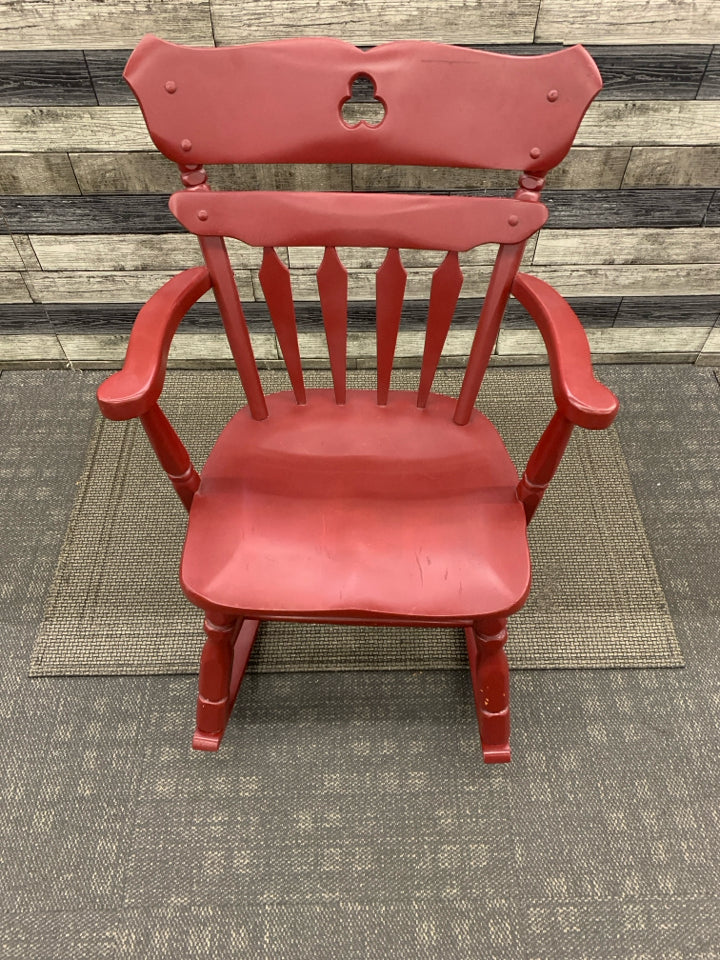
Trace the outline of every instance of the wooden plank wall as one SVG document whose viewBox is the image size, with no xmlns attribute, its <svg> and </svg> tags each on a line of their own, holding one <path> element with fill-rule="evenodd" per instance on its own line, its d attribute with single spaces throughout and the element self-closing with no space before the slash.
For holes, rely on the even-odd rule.
<svg viewBox="0 0 720 960">
<path fill-rule="evenodd" d="M 179 186 L 175 167 L 155 152 L 121 72 L 130 50 L 146 31 L 183 43 L 223 45 L 305 34 L 339 36 L 364 46 L 399 38 L 430 39 L 526 55 L 581 41 L 589 47 L 605 79 L 604 90 L 584 121 L 571 156 L 551 176 L 546 196 L 553 214 L 543 234 L 528 249 L 525 268 L 554 283 L 572 302 L 588 330 L 596 358 L 720 361 L 720 1 L 707 0 L 341 0 L 319 4 L 314 0 L 132 0 L 42 0 L 0 0 L 0 363 L 117 364 L 138 306 L 171 272 L 200 261 L 194 239 L 185 236 L 167 210 L 167 194 Z M 468 194 L 513 188 L 514 174 L 418 168 L 283 166 L 211 171 L 217 187 L 409 191 L 427 189 Z M 257 281 L 258 253 L 235 243 L 232 253 L 259 354 L 271 365 L 278 355 Z M 352 293 L 351 340 L 361 359 L 371 352 L 373 273 L 378 255 L 371 251 L 348 258 Z M 175 347 L 175 362 L 228 358 L 213 303 L 207 299 L 194 308 Z M 433 256 L 408 256 L 409 294 L 399 352 L 409 365 L 417 361 Z M 323 357 L 312 273 L 318 251 L 284 250 L 303 304 L 298 311 L 304 350 L 310 357 Z M 447 351 L 450 361 L 467 350 L 489 266 L 487 251 L 468 256 L 468 278 Z M 497 346 L 498 360 L 528 362 L 542 352 L 538 336 L 517 304 L 512 304 Z"/>
</svg>

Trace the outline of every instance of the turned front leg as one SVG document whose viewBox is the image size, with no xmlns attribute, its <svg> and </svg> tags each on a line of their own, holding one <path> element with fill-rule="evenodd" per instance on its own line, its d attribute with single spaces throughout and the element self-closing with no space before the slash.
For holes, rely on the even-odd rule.
<svg viewBox="0 0 720 960">
<path fill-rule="evenodd" d="M 507 640 L 506 620 L 502 618 L 489 618 L 476 622 L 466 633 L 471 674 L 485 763 L 510 762 L 509 734 L 510 730 L 509 689 L 509 669 L 504 647 Z"/>
<path fill-rule="evenodd" d="M 216 738 L 219 745 L 218 734 L 222 734 L 225 728 L 230 710 L 230 689 L 236 631 L 236 618 L 214 614 L 212 620 L 207 615 L 204 622 L 204 628 L 207 638 L 202 651 L 199 676 L 199 688 L 197 704 L 197 733 Z M 216 745 L 208 749 L 217 749 Z"/>
</svg>

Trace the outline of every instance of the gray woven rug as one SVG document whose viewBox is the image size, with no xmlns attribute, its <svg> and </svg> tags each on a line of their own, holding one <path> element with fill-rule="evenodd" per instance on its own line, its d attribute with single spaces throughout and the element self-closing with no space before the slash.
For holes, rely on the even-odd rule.
<svg viewBox="0 0 720 960">
<path fill-rule="evenodd" d="M 151 674 L 196 672 L 203 640 L 202 613 L 183 597 L 177 575 L 186 515 L 157 462 L 137 421 L 117 425 L 99 417 L 31 662 L 30 675 Z M 511 618 L 508 655 L 513 668 L 681 667 L 683 661 L 614 428 L 602 433 L 576 430 L 559 472 L 530 528 L 535 581 L 527 606 Z M 464 640 L 460 630 L 377 628 L 273 623 L 262 626 L 248 669 L 259 672 L 329 670 L 467 668 Z M 228 371 L 171 372 L 162 401 L 199 468 L 219 431 L 244 399 L 236 374 Z M 547 370 L 499 368 L 488 371 L 479 406 L 498 426 L 520 470 L 554 408 Z M 457 395 L 461 373 L 447 370 L 437 373 L 435 390 Z M 373 371 L 348 372 L 349 387 L 374 387 Z M 268 372 L 262 378 L 268 391 L 288 388 L 284 373 Z M 417 370 L 395 373 L 395 387 L 411 389 L 417 385 Z M 308 371 L 308 386 L 328 386 L 329 374 Z"/>
</svg>

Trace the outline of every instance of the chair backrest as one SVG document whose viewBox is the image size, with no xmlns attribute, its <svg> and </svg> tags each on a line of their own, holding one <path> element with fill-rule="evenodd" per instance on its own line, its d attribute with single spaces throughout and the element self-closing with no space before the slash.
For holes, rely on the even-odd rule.
<svg viewBox="0 0 720 960">
<path fill-rule="evenodd" d="M 455 422 L 467 422 L 483 378 L 527 239 L 546 221 L 549 212 L 539 201 L 546 173 L 568 153 L 585 111 L 603 83 L 591 56 L 580 46 L 537 57 L 506 56 L 422 41 L 394 42 L 365 51 L 343 41 L 325 38 L 274 41 L 220 49 L 181 47 L 150 36 L 143 39 L 129 60 L 124 74 L 139 101 L 153 141 L 166 156 L 178 164 L 185 190 L 171 197 L 171 212 L 199 238 L 226 330 L 254 418 L 265 418 L 267 410 L 235 281 L 223 237 L 233 237 L 264 248 L 260 280 L 298 403 L 306 402 L 289 271 L 276 252 L 277 247 L 308 245 L 326 247 L 317 278 L 337 403 L 344 403 L 347 331 L 347 273 L 337 255 L 336 246 L 386 247 L 389 251 L 377 274 L 378 403 L 386 403 L 406 281 L 400 248 L 448 251 L 433 277 L 417 403 L 425 405 L 462 286 L 458 253 L 488 242 L 500 245 L 485 297 L 456 410 Z M 489 198 L 343 193 L 210 192 L 204 165 L 228 163 L 373 163 L 502 168 L 522 171 L 515 198 Z M 356 78 L 369 77 L 386 113 L 379 124 L 345 122 L 342 111 Z"/>
</svg>

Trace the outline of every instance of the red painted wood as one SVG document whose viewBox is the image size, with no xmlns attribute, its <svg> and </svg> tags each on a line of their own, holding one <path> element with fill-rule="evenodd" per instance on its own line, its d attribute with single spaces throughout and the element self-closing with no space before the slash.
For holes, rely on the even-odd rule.
<svg viewBox="0 0 720 960">
<path fill-rule="evenodd" d="M 467 423 L 472 413 L 498 334 L 504 311 L 509 297 L 512 283 L 524 254 L 524 243 L 520 244 L 501 246 L 491 275 L 470 353 L 454 417 L 455 422 L 461 425 Z"/>
<path fill-rule="evenodd" d="M 587 336 L 576 314 L 560 294 L 542 280 L 525 274 L 517 274 L 512 285 L 512 293 L 530 313 L 542 335 L 548 352 L 555 399 L 558 407 L 572 424 L 591 429 L 604 429 L 612 423 L 619 409 L 619 401 L 609 389 L 595 379 Z"/>
<path fill-rule="evenodd" d="M 162 152 L 177 163 L 245 163 L 290 162 L 416 164 L 546 171 L 559 163 L 568 152 L 586 108 L 603 84 L 590 54 L 578 46 L 537 57 L 515 57 L 422 41 L 391 42 L 363 51 L 341 40 L 324 38 L 290 39 L 215 49 L 177 46 L 148 35 L 140 42 L 123 73 L 140 103 L 153 140 Z M 360 73 L 371 77 L 386 113 L 381 125 L 348 126 L 341 119 L 342 104 L 350 97 L 352 82 Z"/>
<path fill-rule="evenodd" d="M 601 429 L 614 419 L 618 401 L 594 379 L 585 332 L 564 298 L 537 279 L 517 273 L 526 241 L 546 220 L 549 212 L 539 201 L 546 173 L 564 157 L 601 79 L 589 55 L 580 46 L 539 57 L 517 58 L 424 42 L 389 43 L 364 52 L 339 40 L 302 39 L 215 49 L 182 48 L 148 36 L 131 57 L 126 73 L 157 146 L 179 165 L 185 191 L 171 197 L 171 211 L 199 239 L 208 267 L 184 272 L 151 298 L 138 317 L 123 370 L 109 378 L 97 394 L 103 413 L 116 420 L 139 415 L 158 456 L 190 514 L 180 578 L 187 596 L 206 612 L 206 641 L 201 664 L 195 748 L 217 750 L 261 619 L 409 625 L 454 624 L 465 627 L 484 758 L 496 763 L 509 759 L 509 695 L 505 618 L 524 604 L 531 580 L 526 528 L 560 461 L 574 424 Z M 158 406 L 172 334 L 189 306 L 209 288 L 211 280 L 248 402 L 223 430 L 199 478 L 179 438 Z M 223 162 L 396 163 L 508 168 L 522 171 L 515 198 L 280 192 L 212 193 L 203 164 Z M 474 406 L 510 290 L 531 313 L 547 344 L 558 411 L 541 436 L 521 481 L 496 429 Z M 385 247 L 389 252 L 377 275 L 378 391 L 346 391 L 348 277 L 335 251 L 338 246 Z M 463 279 L 456 254 L 488 241 L 500 245 L 458 401 L 429 392 Z M 225 235 L 265 248 L 260 278 L 295 393 L 263 394 L 246 323 L 224 242 Z M 335 390 L 304 390 L 290 277 L 274 247 L 322 246 L 327 249 L 317 276 Z M 406 248 L 450 251 L 434 277 L 419 393 L 389 391 L 406 278 L 399 251 Z M 381 124 L 348 126 L 340 113 L 358 74 L 368 74 L 387 113 Z"/>
<path fill-rule="evenodd" d="M 453 317 L 463 282 L 463 276 L 456 252 L 450 250 L 440 266 L 434 271 L 432 280 L 423 357 L 419 382 L 417 405 L 422 408 L 426 405 L 434 377 Z"/>
<path fill-rule="evenodd" d="M 140 416 L 141 423 L 162 466 L 187 510 L 190 510 L 191 504 L 200 482 L 199 476 L 192 463 L 186 449 L 174 429 L 157 403 Z"/>
<path fill-rule="evenodd" d="M 504 649 L 507 638 L 506 619 L 494 617 L 480 621 L 465 631 L 475 701 L 484 758 L 487 763 L 509 762 L 511 758 L 510 746 L 509 671 L 507 658 Z"/>
<path fill-rule="evenodd" d="M 465 251 L 484 243 L 507 244 L 521 242 L 537 231 L 547 221 L 548 211 L 544 204 L 524 202 L 513 198 L 424 196 L 398 194 L 330 193 L 274 191 L 273 192 L 184 192 L 173 194 L 169 201 L 172 213 L 188 230 L 201 236 L 229 236 L 258 247 L 311 246 L 361 246 Z"/>
<path fill-rule="evenodd" d="M 558 467 L 569 441 L 574 425 L 559 409 L 554 414 L 530 457 L 525 471 L 518 486 L 518 498 L 525 508 L 527 522 L 530 522 L 548 486 Z"/>
<path fill-rule="evenodd" d="M 401 318 L 407 275 L 402 263 L 399 250 L 390 248 L 376 275 L 376 325 L 377 347 L 377 403 L 383 405 L 387 405 L 398 332 Z"/>
<path fill-rule="evenodd" d="M 311 390 L 306 407 L 297 405 L 290 391 L 268 396 L 269 418 L 259 424 L 243 409 L 231 420 L 210 454 L 192 507 L 180 579 L 189 598 L 199 606 L 263 620 L 265 615 L 393 618 L 466 621 L 521 607 L 529 588 L 530 571 L 524 511 L 516 496 L 517 472 L 494 426 L 479 411 L 464 429 L 452 423 L 454 399 L 433 394 L 424 410 L 417 409 L 415 392 L 394 390 L 389 406 L 378 406 L 373 391 L 348 391 L 346 405 L 337 405 L 331 390 Z"/>
<path fill-rule="evenodd" d="M 253 417 L 260 420 L 267 416 L 267 408 L 255 361 L 253 350 L 246 321 L 240 300 L 232 268 L 223 238 L 213 236 L 200 238 L 201 248 L 211 277 L 216 299 L 231 350 Z"/>
<path fill-rule="evenodd" d="M 317 272 L 317 281 L 326 336 L 336 402 L 340 404 L 345 404 L 346 392 L 347 319 L 348 281 L 347 271 L 340 260 L 334 247 L 327 247 L 321 264 Z"/>
<path fill-rule="evenodd" d="M 164 381 L 168 354 L 173 335 L 186 312 L 211 286 L 209 274 L 205 268 L 196 267 L 183 272 L 166 283 L 141 309 L 133 326 L 122 370 L 113 374 L 101 384 L 97 392 L 98 403 L 104 416 L 112 420 L 125 420 L 140 416 L 153 406 L 160 396 Z"/>
<path fill-rule="evenodd" d="M 273 247 L 265 247 L 262 264 L 259 273 L 260 281 L 297 402 L 302 404 L 306 403 L 306 397 L 298 339 L 295 311 L 289 269 L 279 258 Z"/>
<path fill-rule="evenodd" d="M 197 708 L 197 723 L 192 743 L 193 748 L 206 751 L 218 751 L 244 675 L 259 625 L 258 621 L 226 618 L 213 613 L 214 621 L 206 616 L 205 627 L 207 638 L 201 659 Z"/>
</svg>

